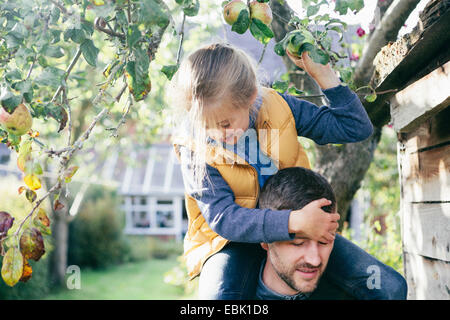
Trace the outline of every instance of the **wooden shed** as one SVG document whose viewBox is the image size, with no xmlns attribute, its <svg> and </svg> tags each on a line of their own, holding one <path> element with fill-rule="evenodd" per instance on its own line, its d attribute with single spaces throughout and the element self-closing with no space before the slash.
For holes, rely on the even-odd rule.
<svg viewBox="0 0 450 320">
<path fill-rule="evenodd" d="M 408 299 L 437 299 L 450 300 L 450 107 L 450 0 L 431 0 L 420 15 L 420 22 L 412 32 L 383 48 L 375 60 L 379 79 L 377 90 L 392 90 L 388 98 L 391 122 L 398 133 L 398 164 L 401 188 L 401 204 L 403 251 L 405 275 L 408 283 Z"/>
</svg>

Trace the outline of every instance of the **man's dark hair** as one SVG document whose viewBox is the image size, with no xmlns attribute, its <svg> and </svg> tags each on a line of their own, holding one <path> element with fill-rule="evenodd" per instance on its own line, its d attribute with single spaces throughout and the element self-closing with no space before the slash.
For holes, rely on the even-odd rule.
<svg viewBox="0 0 450 320">
<path fill-rule="evenodd" d="M 299 210 L 311 202 L 318 199 L 325 198 L 333 202 L 331 205 L 322 207 L 323 210 L 330 213 L 334 212 L 336 208 L 336 198 L 331 186 L 323 176 L 311 170 L 301 167 L 290 167 L 278 171 L 275 175 L 271 176 L 265 183 L 261 191 L 259 201 L 259 208 L 268 208 L 274 210 L 282 210 L 286 209 L 293 210 Z"/>
</svg>

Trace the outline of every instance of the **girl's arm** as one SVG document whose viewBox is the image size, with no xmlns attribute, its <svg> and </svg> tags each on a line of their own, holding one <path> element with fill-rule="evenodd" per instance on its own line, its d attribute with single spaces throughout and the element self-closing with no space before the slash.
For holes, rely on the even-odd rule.
<svg viewBox="0 0 450 320">
<path fill-rule="evenodd" d="M 330 102 L 330 106 L 323 106 L 319 107 L 312 103 L 295 97 L 288 94 L 281 94 L 288 104 L 291 110 L 295 120 L 298 135 L 309 138 L 321 145 L 329 143 L 348 143 L 361 141 L 367 139 L 373 132 L 373 126 L 365 110 L 356 94 L 351 91 L 347 86 L 338 85 L 338 86 L 322 90 Z"/>
<path fill-rule="evenodd" d="M 323 106 L 319 107 L 307 101 L 296 98 L 287 94 L 282 95 L 289 105 L 294 116 L 297 130 L 299 136 L 304 136 L 313 139 L 317 144 L 359 142 L 366 139 L 373 133 L 373 126 L 364 108 L 356 94 L 347 87 L 340 84 L 340 80 L 329 64 L 325 65 L 312 61 L 307 52 L 303 52 L 301 58 L 291 56 L 287 50 L 288 57 L 299 67 L 306 71 L 318 84 L 330 102 L 330 106 Z"/>
<path fill-rule="evenodd" d="M 256 243 L 262 242 L 267 243 L 278 241 L 292 240 L 292 238 L 289 232 L 289 219 L 291 210 L 254 209 L 242 207 L 235 203 L 234 193 L 221 175 L 218 170 L 211 166 L 207 165 L 207 172 L 211 180 L 204 179 L 202 196 L 193 186 L 190 169 L 188 154 L 189 150 L 184 147 L 180 147 L 180 153 L 181 167 L 186 193 L 196 199 L 199 208 L 206 221 L 212 230 L 226 239 L 232 241 Z"/>
</svg>

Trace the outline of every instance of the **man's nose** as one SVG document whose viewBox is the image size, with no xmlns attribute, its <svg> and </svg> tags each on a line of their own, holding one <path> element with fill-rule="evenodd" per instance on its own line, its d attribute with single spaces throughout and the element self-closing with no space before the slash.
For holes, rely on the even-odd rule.
<svg viewBox="0 0 450 320">
<path fill-rule="evenodd" d="M 318 245 L 317 243 L 311 243 L 309 246 L 304 258 L 306 263 L 307 263 L 313 266 L 319 266 L 321 263 L 321 259 L 319 254 Z"/>
</svg>

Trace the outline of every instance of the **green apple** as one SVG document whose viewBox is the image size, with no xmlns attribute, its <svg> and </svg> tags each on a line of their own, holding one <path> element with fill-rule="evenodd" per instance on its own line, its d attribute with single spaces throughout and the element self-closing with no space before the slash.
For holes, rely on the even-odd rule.
<svg viewBox="0 0 450 320">
<path fill-rule="evenodd" d="M 315 40 L 313 36 L 309 31 L 305 30 L 300 31 L 298 30 L 294 30 L 296 31 L 292 31 L 288 41 L 287 50 L 290 54 L 297 57 L 301 57 L 301 54 L 299 54 L 299 51 L 303 44 L 308 43 L 314 46 Z"/>
<path fill-rule="evenodd" d="M 0 107 L 0 124 L 7 132 L 15 135 L 20 136 L 26 133 L 31 129 L 32 123 L 32 117 L 30 112 L 26 106 L 22 103 L 17 106 L 11 114 L 6 111 L 3 107 Z"/>
<path fill-rule="evenodd" d="M 225 5 L 225 6 L 223 10 L 223 16 L 227 24 L 232 25 L 238 20 L 239 15 L 242 10 L 248 10 L 246 4 L 239 0 L 234 0 Z"/>
<path fill-rule="evenodd" d="M 273 17 L 272 15 L 272 11 L 268 3 L 261 3 L 257 1 L 253 1 L 249 4 L 250 10 L 250 15 L 251 19 L 255 18 L 261 20 L 264 24 L 269 25 L 272 21 Z"/>
</svg>

